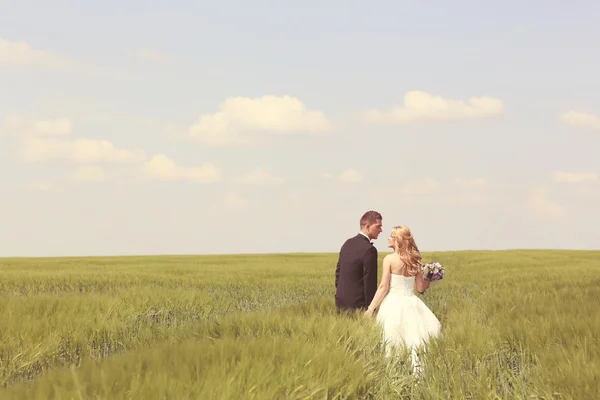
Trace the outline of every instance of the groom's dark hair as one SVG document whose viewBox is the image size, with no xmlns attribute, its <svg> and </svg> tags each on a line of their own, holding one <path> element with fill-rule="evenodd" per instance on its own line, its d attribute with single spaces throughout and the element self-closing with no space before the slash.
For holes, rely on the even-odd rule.
<svg viewBox="0 0 600 400">
<path fill-rule="evenodd" d="M 380 213 L 376 211 L 371 210 L 369 211 L 368 211 L 364 214 L 363 215 L 360 220 L 360 226 L 361 228 L 367 225 L 368 224 L 375 224 L 378 220 L 382 220 L 382 217 Z"/>
</svg>

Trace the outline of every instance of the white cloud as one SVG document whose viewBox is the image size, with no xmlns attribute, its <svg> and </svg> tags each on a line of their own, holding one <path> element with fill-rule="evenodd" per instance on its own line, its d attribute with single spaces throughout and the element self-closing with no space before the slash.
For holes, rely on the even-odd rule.
<svg viewBox="0 0 600 400">
<path fill-rule="evenodd" d="M 600 129 L 600 118 L 594 115 L 588 113 L 572 111 L 559 114 L 559 118 L 563 123 L 576 126 L 595 129 Z"/>
<path fill-rule="evenodd" d="M 60 139 L 28 138 L 22 141 L 20 151 L 20 156 L 25 162 L 34 163 L 53 161 L 65 161 L 75 163 L 114 163 L 127 164 L 140 163 L 146 159 L 146 153 L 140 149 L 130 150 L 117 148 L 110 142 L 105 140 L 83 139 L 64 140 Z"/>
<path fill-rule="evenodd" d="M 339 180 L 342 182 L 349 183 L 356 183 L 361 182 L 365 179 L 364 178 L 363 174 L 352 168 L 349 168 L 341 173 L 339 176 Z"/>
<path fill-rule="evenodd" d="M 487 179 L 481 178 L 465 179 L 459 178 L 454 180 L 454 183 L 459 186 L 467 187 L 484 186 L 488 185 L 488 183 Z"/>
<path fill-rule="evenodd" d="M 0 65 L 5 65 L 15 67 L 32 67 L 59 68 L 76 65 L 75 62 L 59 54 L 35 49 L 25 42 L 21 41 L 13 41 L 0 37 Z"/>
<path fill-rule="evenodd" d="M 421 202 L 424 198 L 447 205 L 452 204 L 469 204 L 476 205 L 493 202 L 496 198 L 490 194 L 488 189 L 482 190 L 483 186 L 475 185 L 471 185 L 467 187 L 457 185 L 456 182 L 463 180 L 458 179 L 442 181 L 429 177 L 411 180 L 395 185 L 386 185 L 385 187 L 375 188 L 372 193 L 373 200 L 377 202 L 384 202 L 390 199 L 394 199 L 399 202 Z"/>
<path fill-rule="evenodd" d="M 224 204 L 227 209 L 234 210 L 242 210 L 247 208 L 249 204 L 248 200 L 244 198 L 239 196 L 232 192 L 230 192 L 225 196 L 224 200 Z"/>
<path fill-rule="evenodd" d="M 60 193 L 64 192 L 64 188 L 60 185 L 54 183 L 42 181 L 36 181 L 26 186 L 27 188 L 35 191 L 39 191 L 56 193 Z"/>
<path fill-rule="evenodd" d="M 276 185 L 284 183 L 284 179 L 272 175 L 260 167 L 256 167 L 245 176 L 242 182 L 249 185 Z"/>
<path fill-rule="evenodd" d="M 75 170 L 71 177 L 73 181 L 78 183 L 97 182 L 101 182 L 107 180 L 107 177 L 104 170 L 100 167 L 96 166 L 85 166 Z"/>
<path fill-rule="evenodd" d="M 8 114 L 4 120 L 4 124 L 10 132 L 11 134 L 19 136 L 59 137 L 66 137 L 72 134 L 73 124 L 68 118 L 59 118 L 34 121 L 30 121 L 20 115 L 14 114 Z"/>
<path fill-rule="evenodd" d="M 550 200 L 548 195 L 550 190 L 546 187 L 539 187 L 534 189 L 533 189 L 529 200 L 528 205 L 537 216 L 544 219 L 559 219 L 563 217 L 565 213 L 564 208 L 559 204 Z"/>
<path fill-rule="evenodd" d="M 479 194 L 463 194 L 455 196 L 454 195 L 454 199 L 459 203 L 464 204 L 481 204 L 485 203 L 489 200 L 486 196 Z"/>
<path fill-rule="evenodd" d="M 348 183 L 356 183 L 364 181 L 364 175 L 355 169 L 353 168 L 348 168 L 340 173 L 339 175 L 335 176 L 329 173 L 321 173 L 320 175 L 321 179 L 325 180 L 329 180 L 336 179 L 341 182 Z"/>
<path fill-rule="evenodd" d="M 467 204 L 472 205 L 490 204 L 498 201 L 499 194 L 492 194 L 488 179 L 482 178 L 475 178 L 469 179 L 459 178 L 444 180 L 440 180 L 430 177 L 423 177 L 391 185 L 374 189 L 372 195 L 375 202 L 384 202 L 390 199 L 395 199 L 400 202 L 420 202 L 426 199 L 440 204 L 447 205 Z"/>
<path fill-rule="evenodd" d="M 37 163 L 59 161 L 83 164 L 113 163 L 120 164 L 134 164 L 143 162 L 147 157 L 145 152 L 139 149 L 132 150 L 117 148 L 110 141 L 80 138 L 74 139 L 69 138 L 73 132 L 73 124 L 69 118 L 59 118 L 35 120 L 26 118 L 17 114 L 9 114 L 4 119 L 3 125 L 7 128 L 8 132 L 19 139 L 18 155 L 24 161 L 30 163 Z"/>
<path fill-rule="evenodd" d="M 430 194 L 438 190 L 441 184 L 436 180 L 431 178 L 426 178 L 418 181 L 410 181 L 400 187 L 400 193 L 408 195 L 423 195 Z"/>
<path fill-rule="evenodd" d="M 173 61 L 172 57 L 166 55 L 155 51 L 150 49 L 144 49 L 139 49 L 133 53 L 137 57 L 144 60 L 156 62 L 161 63 L 167 63 Z"/>
<path fill-rule="evenodd" d="M 362 114 L 362 119 L 367 122 L 382 124 L 404 124 L 425 121 L 443 121 L 464 120 L 486 118 L 501 115 L 504 111 L 504 104 L 502 100 L 490 97 L 471 97 L 468 102 L 451 99 L 445 99 L 439 96 L 434 96 L 422 91 L 410 91 L 405 94 L 403 106 L 399 106 L 388 110 L 380 110 L 372 109 L 367 111 Z"/>
<path fill-rule="evenodd" d="M 592 182 L 596 182 L 600 180 L 598 173 L 584 172 L 572 173 L 559 171 L 554 174 L 554 178 L 555 182 L 562 183 L 569 183 Z"/>
<path fill-rule="evenodd" d="M 44 120 L 36 122 L 33 127 L 34 131 L 37 135 L 60 136 L 67 136 L 71 134 L 72 128 L 72 124 L 70 120 L 66 119 L 56 119 L 54 120 Z"/>
<path fill-rule="evenodd" d="M 149 161 L 142 164 L 139 170 L 142 175 L 148 179 L 168 181 L 189 181 L 201 183 L 210 183 L 219 181 L 222 175 L 221 170 L 211 163 L 205 163 L 200 166 L 182 166 L 178 165 L 172 160 L 163 154 L 157 154 Z"/>
<path fill-rule="evenodd" d="M 207 144 L 218 146 L 234 144 L 247 144 L 253 142 L 256 134 L 274 134 L 278 135 L 303 134 L 322 135 L 332 131 L 332 125 L 321 111 L 309 110 L 299 99 L 289 96 L 278 97 L 274 96 L 264 96 L 259 98 L 234 97 L 226 99 L 216 114 L 204 114 L 189 128 L 189 135 Z"/>
</svg>

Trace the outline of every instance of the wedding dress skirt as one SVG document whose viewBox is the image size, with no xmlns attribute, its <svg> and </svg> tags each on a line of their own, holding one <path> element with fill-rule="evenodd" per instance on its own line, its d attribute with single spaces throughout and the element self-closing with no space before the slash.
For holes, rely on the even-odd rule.
<svg viewBox="0 0 600 400">
<path fill-rule="evenodd" d="M 416 372 L 419 367 L 419 362 L 416 348 L 423 347 L 430 338 L 439 336 L 441 324 L 433 313 L 415 293 L 415 276 L 407 277 L 392 273 L 389 291 L 381 303 L 377 315 L 376 320 L 382 329 L 382 337 L 388 357 L 392 350 L 402 351 L 403 347 L 410 350 L 413 367 Z"/>
</svg>

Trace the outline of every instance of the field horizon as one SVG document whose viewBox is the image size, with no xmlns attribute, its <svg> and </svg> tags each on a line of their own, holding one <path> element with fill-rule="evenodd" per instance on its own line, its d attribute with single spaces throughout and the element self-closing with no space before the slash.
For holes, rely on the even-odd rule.
<svg viewBox="0 0 600 400">
<path fill-rule="evenodd" d="M 424 381 L 412 375 L 405 359 L 386 360 L 381 349 L 377 327 L 372 320 L 337 316 L 333 300 L 336 253 L 200 254 L 0 258 L 0 389 L 0 398 L 21 399 L 119 398 L 312 399 L 437 399 L 460 398 L 568 399 L 593 398 L 600 388 L 600 348 L 596 332 L 600 331 L 600 250 L 517 249 L 497 250 L 422 251 L 424 262 L 440 261 L 449 273 L 420 297 L 441 321 L 443 335 L 428 346 Z M 386 253 L 379 252 L 379 269 Z"/>
<path fill-rule="evenodd" d="M 67 255 L 13 256 L 0 256 L 0 260 L 25 259 L 74 259 L 97 258 L 129 258 L 152 257 L 192 257 L 247 256 L 283 256 L 306 255 L 319 255 L 326 256 L 337 255 L 339 250 L 333 251 L 300 251 L 278 252 L 259 252 L 253 253 L 243 252 L 221 253 L 160 253 L 154 254 L 150 253 L 128 254 L 111 254 Z M 443 250 L 421 250 L 422 255 L 431 254 L 460 253 L 475 253 L 530 252 L 600 252 L 600 248 L 589 249 L 585 248 L 506 248 L 504 249 L 465 249 Z M 378 250 L 379 255 L 391 253 L 391 250 L 387 251 Z"/>
</svg>

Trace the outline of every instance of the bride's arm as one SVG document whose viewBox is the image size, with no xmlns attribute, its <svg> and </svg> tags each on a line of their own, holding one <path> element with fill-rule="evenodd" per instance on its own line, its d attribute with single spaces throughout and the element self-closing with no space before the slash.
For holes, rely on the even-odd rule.
<svg viewBox="0 0 600 400">
<path fill-rule="evenodd" d="M 371 315 L 374 311 L 380 304 L 383 299 L 387 293 L 389 289 L 390 280 L 391 274 L 391 264 L 389 260 L 388 256 L 386 256 L 383 261 L 382 270 L 382 278 L 379 285 L 374 297 L 367 310 L 365 313 L 367 315 Z"/>
<path fill-rule="evenodd" d="M 428 290 L 430 283 L 430 281 L 426 281 L 423 276 L 422 272 L 419 268 L 419 270 L 416 275 L 415 282 L 417 290 L 420 294 L 424 293 L 427 288 Z"/>
</svg>

